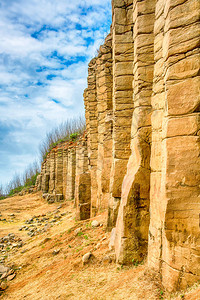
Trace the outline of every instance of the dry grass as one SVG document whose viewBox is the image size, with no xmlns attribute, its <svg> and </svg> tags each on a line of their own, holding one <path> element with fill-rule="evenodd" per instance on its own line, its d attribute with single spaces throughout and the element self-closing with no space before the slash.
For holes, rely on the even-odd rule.
<svg viewBox="0 0 200 300">
<path fill-rule="evenodd" d="M 13 212 L 16 216 L 14 223 L 7 223 L 0 222 L 0 237 L 10 232 L 14 232 L 25 241 L 25 245 L 19 250 L 8 257 L 6 262 L 9 266 L 14 264 L 16 268 L 20 268 L 15 279 L 9 283 L 9 287 L 1 297 L 3 299 L 87 299 L 101 300 L 114 299 L 177 299 L 195 300 L 200 299 L 200 290 L 198 286 L 184 294 L 186 298 L 181 298 L 181 293 L 174 295 L 163 294 L 163 290 L 158 276 L 147 269 L 146 264 L 128 267 L 116 265 L 114 262 L 106 265 L 102 263 L 103 256 L 107 254 L 112 255 L 108 249 L 109 235 L 105 230 L 106 218 L 106 211 L 95 218 L 105 225 L 97 228 L 91 228 L 91 220 L 79 222 L 75 222 L 75 211 L 71 202 L 65 202 L 60 211 L 67 213 L 59 224 L 56 224 L 43 234 L 30 238 L 22 231 L 18 231 L 19 227 L 23 224 L 24 220 L 36 215 L 46 214 L 55 210 L 58 204 L 48 204 L 42 199 L 40 194 L 36 194 L 26 196 L 9 198 L 0 202 L 0 210 L 3 216 L 7 216 Z M 91 263 L 83 266 L 82 261 L 82 256 L 91 250 L 95 257 Z M 82 227 L 79 235 L 75 234 L 74 229 Z M 53 255 L 53 251 L 59 249 L 58 255 Z M 21 253 L 25 248 L 26 252 Z M 101 244 L 98 249 L 97 244 Z"/>
</svg>

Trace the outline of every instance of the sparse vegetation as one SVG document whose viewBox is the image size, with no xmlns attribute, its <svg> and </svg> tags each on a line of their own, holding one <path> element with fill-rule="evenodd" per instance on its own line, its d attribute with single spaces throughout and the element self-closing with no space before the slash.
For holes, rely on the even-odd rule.
<svg viewBox="0 0 200 300">
<path fill-rule="evenodd" d="M 67 141 L 76 141 L 79 137 L 85 130 L 85 119 L 80 116 L 80 117 L 67 120 L 67 121 L 62 123 L 51 131 L 47 133 L 45 138 L 41 144 L 39 148 L 40 156 L 40 160 L 43 161 L 46 157 L 49 152 L 57 145 Z M 32 164 L 28 165 L 23 174 L 15 173 L 13 177 L 4 189 L 2 185 L 0 185 L 0 200 L 13 195 L 20 192 L 25 188 L 29 188 L 35 185 L 36 179 L 40 171 L 38 163 L 36 161 Z"/>
<path fill-rule="evenodd" d="M 56 146 L 64 142 L 71 141 L 69 140 L 74 141 L 84 132 L 85 128 L 85 118 L 80 116 L 81 117 L 69 119 L 65 122 L 62 123 L 51 131 L 46 134 L 46 136 L 41 144 L 39 148 L 41 161 L 43 161 L 46 157 L 49 152 Z"/>
<path fill-rule="evenodd" d="M 4 189 L 2 185 L 0 185 L 0 199 L 4 199 L 4 198 L 12 196 L 17 193 L 21 192 L 24 188 L 30 188 L 30 187 L 35 185 L 36 180 L 37 176 L 39 173 L 40 169 L 37 161 L 34 161 L 32 164 L 28 165 L 23 174 L 21 176 L 19 173 L 15 173 L 13 177 L 10 181 L 6 186 Z"/>
</svg>

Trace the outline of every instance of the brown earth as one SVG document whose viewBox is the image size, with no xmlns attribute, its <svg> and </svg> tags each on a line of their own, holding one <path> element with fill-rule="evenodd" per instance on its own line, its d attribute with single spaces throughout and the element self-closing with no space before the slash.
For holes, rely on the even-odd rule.
<svg viewBox="0 0 200 300">
<path fill-rule="evenodd" d="M 109 250 L 108 246 L 110 233 L 106 233 L 106 221 L 107 215 L 106 211 L 102 211 L 101 214 L 89 220 L 76 222 L 75 217 L 75 209 L 72 202 L 68 202 L 62 203 L 62 208 L 58 209 L 59 203 L 49 204 L 42 198 L 40 193 L 29 195 L 17 196 L 0 201 L 0 211 L 2 215 L 1 220 L 5 218 L 8 221 L 0 221 L 0 238 L 10 233 L 14 233 L 23 240 L 24 244 L 22 248 L 8 251 L 5 265 L 12 266 L 16 271 L 16 276 L 12 281 L 8 283 L 8 287 L 0 297 L 2 299 L 97 299 L 101 300 L 114 299 L 177 299 L 195 300 L 200 299 L 200 285 L 196 285 L 186 291 L 177 293 L 173 295 L 166 292 L 162 287 L 159 277 L 148 269 L 145 262 L 139 265 L 126 266 L 118 265 L 113 261 L 112 263 L 103 263 L 102 260 L 107 254 L 113 259 L 113 254 Z M 52 228 L 50 222 L 47 231 L 33 237 L 27 236 L 27 231 L 19 231 L 25 220 L 35 216 L 45 216 L 57 214 L 60 213 L 66 213 L 61 220 L 55 222 Z M 82 260 L 82 256 L 90 250 L 94 255 L 89 264 L 83 265 Z M 104 225 L 102 227 L 91 228 L 91 222 L 94 218 Z M 78 234 L 74 231 L 78 228 L 81 228 Z M 53 250 L 58 250 L 58 254 L 54 254 Z M 9 216 L 14 213 L 15 217 Z"/>
</svg>

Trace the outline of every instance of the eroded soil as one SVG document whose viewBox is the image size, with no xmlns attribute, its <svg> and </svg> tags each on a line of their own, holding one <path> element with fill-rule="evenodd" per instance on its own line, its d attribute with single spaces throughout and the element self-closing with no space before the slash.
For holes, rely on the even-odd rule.
<svg viewBox="0 0 200 300">
<path fill-rule="evenodd" d="M 5 265 L 10 266 L 15 270 L 16 275 L 14 279 L 8 282 L 8 288 L 1 295 L 0 299 L 96 299 L 100 300 L 115 299 L 177 299 L 195 300 L 200 299 L 200 285 L 195 285 L 186 291 L 177 293 L 173 295 L 168 293 L 163 289 L 158 276 L 150 271 L 147 267 L 145 262 L 139 265 L 125 266 L 117 265 L 114 261 L 114 257 L 113 252 L 109 250 L 108 246 L 110 234 L 106 232 L 106 211 L 94 218 L 86 221 L 77 222 L 75 218 L 75 210 L 72 202 L 65 202 L 60 205 L 59 203 L 47 204 L 39 192 L 31 195 L 17 196 L 0 201 L 0 210 L 1 214 L 0 229 L 0 238 L 13 233 L 23 241 L 23 246 L 19 248 L 11 248 L 7 247 L 5 253 L 1 253 L 0 258 Z M 90 251 L 93 255 L 92 259 L 87 264 L 83 265 L 82 256 Z M 92 228 L 91 223 L 95 218 L 102 226 Z M 105 256 L 110 256 L 112 262 L 104 261 Z M 33 231 L 34 235 L 30 236 Z M 27 231 L 24 227 L 28 227 Z"/>
</svg>

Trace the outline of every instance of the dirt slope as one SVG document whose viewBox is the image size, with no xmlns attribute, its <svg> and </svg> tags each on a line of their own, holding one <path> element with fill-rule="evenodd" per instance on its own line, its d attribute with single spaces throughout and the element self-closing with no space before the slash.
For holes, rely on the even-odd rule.
<svg viewBox="0 0 200 300">
<path fill-rule="evenodd" d="M 100 300 L 115 299 L 180 299 L 195 300 L 200 299 L 200 287 L 196 285 L 187 291 L 174 295 L 170 295 L 163 290 L 158 277 L 147 269 L 146 264 L 129 266 L 129 267 L 117 265 L 112 261 L 110 264 L 105 257 L 108 256 L 113 260 L 114 259 L 113 253 L 109 251 L 108 245 L 110 234 L 106 232 L 106 211 L 94 218 L 102 225 L 94 228 L 91 225 L 92 220 L 77 222 L 75 219 L 75 210 L 72 202 L 66 202 L 61 205 L 57 204 L 48 205 L 42 197 L 40 193 L 30 195 L 14 197 L 0 201 L 0 210 L 1 214 L 0 227 L 0 238 L 12 232 L 23 240 L 23 246 L 20 248 L 7 247 L 6 252 L 0 254 L 0 261 L 4 258 L 3 263 L 14 268 L 16 273 L 16 277 L 12 281 L 8 282 L 8 287 L 1 295 L 0 299 L 96 299 Z M 91 260 L 88 264 L 83 265 L 82 260 L 83 255 L 90 251 L 94 254 Z"/>
</svg>

